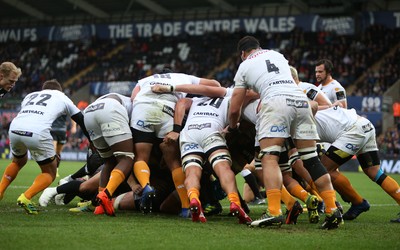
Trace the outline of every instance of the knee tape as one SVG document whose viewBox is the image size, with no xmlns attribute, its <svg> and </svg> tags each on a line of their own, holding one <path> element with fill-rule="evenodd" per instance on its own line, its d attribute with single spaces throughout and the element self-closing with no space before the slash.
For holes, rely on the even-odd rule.
<svg viewBox="0 0 400 250">
<path fill-rule="evenodd" d="M 213 168 L 218 163 L 222 161 L 228 161 L 230 164 L 231 166 L 232 162 L 231 158 L 228 152 L 222 152 L 220 153 L 215 154 L 211 157 L 210 158 L 210 162 Z"/>
<path fill-rule="evenodd" d="M 274 155 L 279 157 L 282 149 L 282 147 L 277 145 L 273 145 L 275 146 L 272 146 L 265 148 L 261 150 L 258 156 L 259 159 L 261 159 L 266 155 Z"/>
<path fill-rule="evenodd" d="M 298 153 L 300 154 L 300 159 L 304 161 L 318 156 L 316 151 L 316 147 L 308 147 L 306 148 L 298 149 Z"/>
<path fill-rule="evenodd" d="M 183 157 L 182 160 L 183 171 L 185 171 L 186 168 L 191 166 L 195 166 L 201 168 L 202 170 L 203 161 L 199 158 L 193 156 L 193 155 L 190 155 Z"/>
<path fill-rule="evenodd" d="M 300 156 L 298 152 L 296 150 L 296 152 L 289 156 L 289 160 L 288 161 L 290 166 L 292 166 L 298 159 L 299 161 L 301 157 Z"/>
<path fill-rule="evenodd" d="M 133 161 L 134 157 L 134 153 L 130 152 L 127 152 L 117 151 L 112 154 L 116 157 L 123 156 L 125 156 L 131 158 Z"/>
<path fill-rule="evenodd" d="M 257 158 L 255 158 L 254 162 L 255 170 L 262 170 L 262 166 L 261 159 L 260 160 L 257 156 Z"/>
</svg>

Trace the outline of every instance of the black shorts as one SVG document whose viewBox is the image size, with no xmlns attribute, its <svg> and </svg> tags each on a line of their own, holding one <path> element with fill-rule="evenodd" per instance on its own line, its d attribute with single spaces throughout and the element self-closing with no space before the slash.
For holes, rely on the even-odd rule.
<svg viewBox="0 0 400 250">
<path fill-rule="evenodd" d="M 64 131 L 50 131 L 51 134 L 53 138 L 53 141 L 57 141 L 58 144 L 65 144 L 66 142 L 66 132 Z"/>
</svg>

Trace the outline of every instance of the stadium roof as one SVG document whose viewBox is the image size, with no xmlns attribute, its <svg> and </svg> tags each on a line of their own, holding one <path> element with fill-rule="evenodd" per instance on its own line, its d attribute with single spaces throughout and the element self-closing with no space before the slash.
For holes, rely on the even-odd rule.
<svg viewBox="0 0 400 250">
<path fill-rule="evenodd" d="M 17 25 L 64 24 L 80 22 L 99 22 L 141 20 L 180 19 L 195 18 L 210 18 L 258 15 L 292 15 L 301 13 L 305 14 L 309 13 L 320 14 L 351 14 L 367 8 L 372 8 L 378 10 L 382 10 L 386 9 L 391 1 L 373 0 L 375 1 L 349 0 L 0 0 L 0 26 Z"/>
</svg>

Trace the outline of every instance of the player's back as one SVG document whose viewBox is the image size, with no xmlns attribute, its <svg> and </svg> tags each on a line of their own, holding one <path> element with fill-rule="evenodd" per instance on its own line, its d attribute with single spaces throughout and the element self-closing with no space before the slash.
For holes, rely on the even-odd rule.
<svg viewBox="0 0 400 250">
<path fill-rule="evenodd" d="M 72 116 L 80 111 L 65 94 L 57 90 L 46 89 L 41 91 L 31 93 L 26 96 L 22 102 L 20 111 L 16 117 L 13 120 L 11 125 L 14 130 L 21 130 L 28 129 L 33 132 L 40 133 L 48 133 L 50 130 L 53 122 L 61 115 L 67 114 Z"/>
<path fill-rule="evenodd" d="M 288 62 L 284 56 L 280 53 L 272 50 L 257 50 L 249 55 L 246 60 L 241 63 L 235 78 L 235 84 L 245 81 L 247 86 L 253 89 L 260 94 L 262 100 L 263 99 L 278 95 L 287 95 L 304 96 L 303 92 L 298 88 L 297 84 L 293 80 Z"/>
<path fill-rule="evenodd" d="M 354 109 L 348 109 L 340 108 L 339 106 L 335 106 L 327 109 L 318 111 L 315 116 L 318 134 L 319 134 L 321 141 L 332 143 L 343 133 L 356 123 L 358 116 Z"/>
<path fill-rule="evenodd" d="M 230 97 L 211 98 L 207 97 L 197 98 L 193 98 L 193 102 L 189 112 L 186 124 L 188 130 L 197 128 L 195 126 L 199 126 L 197 129 L 202 129 L 201 126 L 208 126 L 213 129 L 218 131 L 223 129 L 227 125 L 228 119 L 228 107 L 230 98 Z"/>
<path fill-rule="evenodd" d="M 154 100 L 161 101 L 166 101 L 170 102 L 175 103 L 180 99 L 186 96 L 186 94 L 181 92 L 163 93 L 165 94 L 154 93 L 150 88 L 156 84 L 172 86 L 175 86 L 179 84 L 199 84 L 200 78 L 189 75 L 181 73 L 168 73 L 166 74 L 155 74 L 148 77 L 142 79 L 138 81 L 138 85 L 140 86 L 140 90 L 136 96 L 134 102 L 153 102 Z"/>
</svg>

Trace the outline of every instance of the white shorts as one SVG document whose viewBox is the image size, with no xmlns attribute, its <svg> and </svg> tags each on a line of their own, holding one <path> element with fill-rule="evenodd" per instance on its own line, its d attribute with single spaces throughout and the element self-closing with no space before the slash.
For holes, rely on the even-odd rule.
<svg viewBox="0 0 400 250">
<path fill-rule="evenodd" d="M 97 100 L 88 106 L 84 111 L 84 122 L 90 137 L 95 147 L 99 149 L 104 149 L 119 142 L 132 139 L 132 134 L 130 129 L 128 113 L 125 107 L 118 101 L 112 98 L 103 98 L 105 99 Z"/>
<path fill-rule="evenodd" d="M 152 103 L 136 103 L 134 104 L 132 112 L 131 127 L 142 132 L 153 133 L 159 138 L 164 138 L 166 134 L 172 131 L 173 125 L 174 107 L 171 107 L 160 102 L 156 101 Z"/>
<path fill-rule="evenodd" d="M 10 145 L 13 155 L 18 156 L 22 156 L 26 154 L 28 149 L 29 150 L 33 159 L 38 162 L 48 159 L 56 155 L 51 134 L 45 135 L 41 135 L 27 131 L 15 130 L 14 131 L 11 126 L 9 133 Z"/>
<path fill-rule="evenodd" d="M 332 143 L 332 147 L 333 146 L 351 155 L 355 155 L 362 154 L 368 152 L 374 151 L 378 151 L 375 134 L 375 129 L 370 121 L 363 117 L 359 117 L 357 121 L 352 128 L 344 132 L 337 140 Z"/>
<path fill-rule="evenodd" d="M 211 133 L 199 133 L 191 132 L 190 135 L 186 131 L 182 131 L 180 135 L 180 147 L 182 159 L 185 155 L 192 154 L 202 155 L 206 153 L 211 153 L 215 150 L 223 148 L 227 148 L 225 138 L 221 134 L 217 132 Z"/>
<path fill-rule="evenodd" d="M 308 140 L 317 140 L 319 139 L 313 115 L 307 98 L 292 96 L 282 96 L 276 96 L 262 102 L 257 122 L 258 137 L 259 139 L 268 138 L 287 138 L 291 136 L 293 139 Z"/>
</svg>

